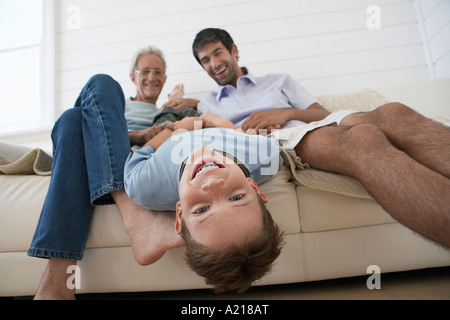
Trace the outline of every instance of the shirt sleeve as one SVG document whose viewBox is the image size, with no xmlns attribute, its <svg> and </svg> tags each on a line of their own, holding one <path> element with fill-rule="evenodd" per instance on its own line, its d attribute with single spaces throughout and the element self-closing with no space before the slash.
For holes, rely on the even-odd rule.
<svg viewBox="0 0 450 320">
<path fill-rule="evenodd" d="M 206 113 L 211 112 L 210 109 L 211 104 L 210 101 L 215 101 L 215 96 L 214 92 L 210 92 L 203 95 L 203 96 L 197 106 L 197 111 L 202 114 Z"/>
<path fill-rule="evenodd" d="M 155 210 L 165 211 L 170 210 L 174 211 L 174 204 L 178 199 L 178 194 L 175 186 L 170 183 L 170 179 L 174 179 L 166 167 L 163 160 L 158 157 L 155 149 L 151 146 L 147 146 L 130 154 L 126 161 L 124 169 L 124 177 L 125 190 L 131 200 L 145 208 Z M 165 185 L 165 189 L 160 187 Z"/>
<path fill-rule="evenodd" d="M 291 76 L 287 74 L 284 83 L 282 90 L 284 95 L 287 97 L 291 106 L 298 109 L 306 109 L 310 106 L 315 103 L 321 103 L 313 96 L 300 84 L 296 81 Z"/>
</svg>

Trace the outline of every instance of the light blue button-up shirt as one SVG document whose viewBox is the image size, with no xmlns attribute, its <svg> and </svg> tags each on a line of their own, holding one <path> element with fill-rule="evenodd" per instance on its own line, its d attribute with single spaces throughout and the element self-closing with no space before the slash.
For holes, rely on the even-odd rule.
<svg viewBox="0 0 450 320">
<path fill-rule="evenodd" d="M 203 96 L 197 108 L 200 113 L 214 113 L 227 118 L 240 128 L 242 124 L 253 112 L 270 110 L 280 108 L 289 108 L 306 109 L 314 103 L 320 103 L 306 89 L 297 82 L 288 74 L 271 74 L 261 77 L 255 77 L 245 68 L 241 68 L 245 75 L 238 78 L 236 88 L 230 85 L 220 86 L 216 92 L 211 92 Z M 283 125 L 283 128 L 292 127 L 296 125 L 303 124 L 303 122 L 295 120 L 290 120 Z"/>
</svg>

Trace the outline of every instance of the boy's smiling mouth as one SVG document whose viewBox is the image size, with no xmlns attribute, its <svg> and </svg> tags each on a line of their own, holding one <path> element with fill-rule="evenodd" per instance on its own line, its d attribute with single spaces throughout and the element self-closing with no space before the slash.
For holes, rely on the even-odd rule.
<svg viewBox="0 0 450 320">
<path fill-rule="evenodd" d="M 195 168 L 194 173 L 192 179 L 196 178 L 197 176 L 205 174 L 209 172 L 214 171 L 219 169 L 224 168 L 224 166 L 216 163 L 214 162 L 207 162 L 209 163 L 200 164 Z"/>
</svg>

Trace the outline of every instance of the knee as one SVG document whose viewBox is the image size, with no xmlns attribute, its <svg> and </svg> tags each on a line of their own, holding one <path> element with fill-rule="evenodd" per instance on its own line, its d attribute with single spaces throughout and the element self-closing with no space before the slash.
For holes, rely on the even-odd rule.
<svg viewBox="0 0 450 320">
<path fill-rule="evenodd" d="M 106 74 L 96 74 L 89 79 L 85 87 L 90 88 L 109 88 L 107 89 L 116 88 L 120 88 L 120 87 L 119 83 L 110 76 Z"/>
<path fill-rule="evenodd" d="M 69 135 L 74 135 L 81 132 L 81 125 L 82 117 L 81 110 L 77 108 L 70 108 L 63 112 L 60 117 L 56 121 L 52 131 L 52 134 L 63 132 Z"/>
<path fill-rule="evenodd" d="M 123 115 L 125 104 L 125 97 L 122 89 L 119 83 L 110 76 L 105 74 L 98 74 L 91 77 L 84 87 L 79 96 L 75 105 L 84 109 L 89 109 L 92 107 L 100 108 L 104 106 L 111 112 L 116 111 Z"/>
<path fill-rule="evenodd" d="M 100 84 L 107 83 L 105 84 L 112 83 L 116 83 L 116 81 L 110 76 L 106 74 L 97 74 L 93 76 L 88 80 L 87 85 L 91 84 L 95 84 L 102 83 Z"/>
<path fill-rule="evenodd" d="M 68 143 L 70 145 L 76 137 L 82 137 L 82 117 L 81 110 L 77 108 L 72 108 L 63 112 L 61 116 L 56 121 L 51 134 L 51 137 L 54 144 L 58 144 L 62 143 L 64 144 Z"/>
<path fill-rule="evenodd" d="M 379 107 L 379 108 L 375 110 L 375 112 L 379 118 L 381 118 L 383 122 L 384 121 L 396 119 L 406 119 L 416 114 L 412 109 L 405 105 L 401 103 L 395 102 L 391 103 L 389 103 Z"/>
<path fill-rule="evenodd" d="M 389 143 L 387 138 L 380 128 L 375 125 L 369 124 L 360 124 L 349 128 L 346 133 L 346 138 L 345 140 L 350 151 L 356 153 L 361 152 L 365 153 L 375 151 L 379 151 L 381 147 L 382 147 Z"/>
</svg>

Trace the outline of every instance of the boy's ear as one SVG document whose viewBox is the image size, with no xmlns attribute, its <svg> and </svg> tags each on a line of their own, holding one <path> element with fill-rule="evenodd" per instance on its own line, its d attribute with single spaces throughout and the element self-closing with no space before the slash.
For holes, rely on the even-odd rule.
<svg viewBox="0 0 450 320">
<path fill-rule="evenodd" d="M 175 227 L 175 231 L 177 234 L 181 234 L 182 230 L 181 220 L 182 218 L 182 210 L 180 201 L 178 201 L 176 205 L 176 216 Z"/>
<path fill-rule="evenodd" d="M 263 203 L 267 203 L 268 201 L 267 197 L 265 195 L 260 189 L 258 185 L 253 179 L 248 177 L 249 178 L 246 178 L 249 182 L 252 187 L 260 196 Z"/>
</svg>

